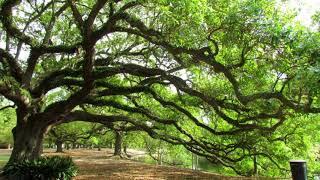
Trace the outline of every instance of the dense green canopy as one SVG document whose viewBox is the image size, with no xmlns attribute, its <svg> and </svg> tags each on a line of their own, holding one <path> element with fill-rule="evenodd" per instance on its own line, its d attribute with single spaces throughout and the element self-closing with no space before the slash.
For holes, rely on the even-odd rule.
<svg viewBox="0 0 320 180">
<path fill-rule="evenodd" d="M 230 168 L 238 174 L 250 174 L 249 170 L 239 168 L 239 163 L 258 157 L 262 158 L 261 164 L 271 162 L 276 168 L 283 169 L 277 162 L 282 154 L 275 154 L 268 148 L 270 144 L 280 141 L 292 134 L 303 118 L 305 114 L 316 114 L 320 112 L 319 100 L 320 40 L 319 32 L 313 32 L 293 22 L 294 14 L 289 12 L 284 13 L 277 9 L 275 1 L 265 0 L 116 0 L 51 0 L 39 2 L 35 1 L 2 0 L 0 15 L 0 38 L 6 44 L 0 48 L 0 94 L 15 104 L 17 116 L 17 125 L 14 130 L 14 149 L 10 160 L 31 159 L 38 156 L 44 134 L 54 125 L 78 120 L 101 123 L 109 126 L 116 122 L 125 122 L 124 130 L 141 130 L 147 132 L 151 137 L 179 145 L 217 164 Z"/>
</svg>

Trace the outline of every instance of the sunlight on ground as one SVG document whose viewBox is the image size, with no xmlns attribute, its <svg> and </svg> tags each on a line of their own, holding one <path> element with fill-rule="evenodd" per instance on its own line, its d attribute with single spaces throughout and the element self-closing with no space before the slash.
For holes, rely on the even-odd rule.
<svg viewBox="0 0 320 180">
<path fill-rule="evenodd" d="M 234 180 L 238 179 L 245 180 L 251 180 L 255 179 L 264 180 L 270 180 L 276 178 L 258 178 L 236 177 L 224 176 L 217 174 L 193 170 L 184 168 L 180 168 L 171 166 L 166 166 L 152 165 L 139 162 L 133 160 L 123 159 L 119 159 L 112 156 L 113 150 L 109 149 L 103 149 L 102 151 L 82 149 L 77 149 L 70 151 L 65 151 L 65 153 L 55 153 L 54 150 L 45 150 L 45 155 L 51 156 L 52 155 L 56 155 L 71 156 L 77 165 L 79 169 L 78 176 L 72 179 L 79 180 L 95 180 L 116 179 L 127 180 L 131 179 L 140 180 L 164 180 L 168 179 L 173 180 L 183 180 L 187 179 L 192 180 Z M 1 162 L 5 163 L 8 159 L 9 155 L 7 150 L 0 150 L 0 164 Z M 131 151 L 130 155 L 135 156 L 140 156 L 144 153 L 141 151 Z"/>
</svg>

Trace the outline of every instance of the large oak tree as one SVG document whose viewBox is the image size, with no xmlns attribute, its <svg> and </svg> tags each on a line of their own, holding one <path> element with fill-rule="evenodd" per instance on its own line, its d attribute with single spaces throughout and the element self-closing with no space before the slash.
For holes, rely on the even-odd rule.
<svg viewBox="0 0 320 180">
<path fill-rule="evenodd" d="M 319 85 L 319 34 L 290 23 L 292 16 L 277 10 L 274 1 L 256 0 L 236 1 L 220 0 L 216 1 L 196 0 L 95 0 L 50 0 L 46 1 L 2 0 L 0 14 L 1 26 L 0 37 L 2 41 L 0 52 L 0 94 L 14 103 L 16 108 L 17 124 L 13 130 L 14 146 L 10 162 L 37 158 L 40 154 L 43 138 L 46 132 L 54 125 L 78 120 L 108 124 L 118 122 L 126 122 L 129 129 L 139 129 L 147 132 L 151 137 L 182 145 L 189 150 L 214 162 L 235 169 L 233 164 L 253 156 L 264 156 L 273 161 L 272 157 L 261 150 L 252 148 L 260 136 L 269 136 L 290 117 L 291 118 L 300 113 L 320 113 L 318 90 Z M 59 94 L 53 99 L 49 98 L 52 93 Z M 90 107 L 94 111 L 85 111 L 86 107 Z"/>
</svg>

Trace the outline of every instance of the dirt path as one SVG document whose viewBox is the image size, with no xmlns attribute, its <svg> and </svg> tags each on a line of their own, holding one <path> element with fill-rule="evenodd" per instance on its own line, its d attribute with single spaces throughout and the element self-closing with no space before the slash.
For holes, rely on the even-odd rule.
<svg viewBox="0 0 320 180">
<path fill-rule="evenodd" d="M 65 151 L 64 153 L 56 153 L 52 150 L 46 150 L 44 151 L 46 155 L 54 155 L 71 156 L 79 168 L 78 176 L 73 179 L 78 180 L 233 180 L 237 179 L 248 180 L 263 180 L 267 178 L 255 178 L 233 177 L 224 176 L 216 174 L 199 171 L 195 171 L 190 169 L 180 168 L 170 166 L 166 166 L 152 165 L 139 162 L 133 160 L 125 159 L 121 159 L 117 157 L 112 156 L 112 150 L 108 149 L 103 149 L 102 151 L 92 150 L 80 150 Z M 141 151 L 134 151 L 132 149 L 130 155 L 133 157 L 142 156 L 145 154 Z M 4 154 L 6 154 L 9 152 L 5 151 Z M 0 152 L 1 155 L 1 149 Z"/>
<path fill-rule="evenodd" d="M 67 151 L 62 154 L 60 153 L 46 152 L 46 154 L 51 155 L 67 155 L 72 156 L 75 162 L 79 168 L 79 175 L 74 179 L 79 180 L 91 179 L 98 180 L 112 179 L 137 180 L 149 180 L 180 179 L 213 179 L 211 174 L 198 171 L 194 171 L 187 169 L 165 166 L 150 165 L 131 160 L 123 159 L 116 157 L 112 156 L 112 151 L 107 149 L 106 151 L 105 149 L 101 151 L 91 150 L 80 150 Z M 144 153 L 140 151 L 131 151 L 130 156 L 135 157 L 140 155 L 144 155 Z"/>
<path fill-rule="evenodd" d="M 112 157 L 112 150 L 108 149 L 105 149 L 101 151 L 93 150 L 79 150 L 67 151 L 62 154 L 57 155 L 66 155 L 72 156 L 75 162 L 79 168 L 79 175 L 74 180 L 113 180 L 230 180 L 241 179 L 245 180 L 262 179 L 266 178 L 256 178 L 234 177 L 222 176 L 222 175 L 210 173 L 188 169 L 169 166 L 165 166 L 153 165 L 143 163 L 131 160 L 121 159 L 118 157 Z M 144 153 L 140 151 L 131 151 L 130 155 L 133 157 L 144 155 Z M 56 155 L 58 153 L 47 152 L 48 155 Z"/>
</svg>

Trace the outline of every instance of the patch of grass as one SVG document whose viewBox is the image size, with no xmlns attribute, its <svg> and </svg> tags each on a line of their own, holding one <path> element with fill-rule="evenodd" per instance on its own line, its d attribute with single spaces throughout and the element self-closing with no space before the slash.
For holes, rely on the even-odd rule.
<svg viewBox="0 0 320 180">
<path fill-rule="evenodd" d="M 8 155 L 0 155 L 0 161 L 8 161 L 10 156 Z"/>
<path fill-rule="evenodd" d="M 0 155 L 0 169 L 2 169 L 5 165 L 9 159 L 10 156 L 8 155 Z"/>
<path fill-rule="evenodd" d="M 0 169 L 1 169 L 6 165 L 7 161 L 0 161 Z"/>
</svg>

